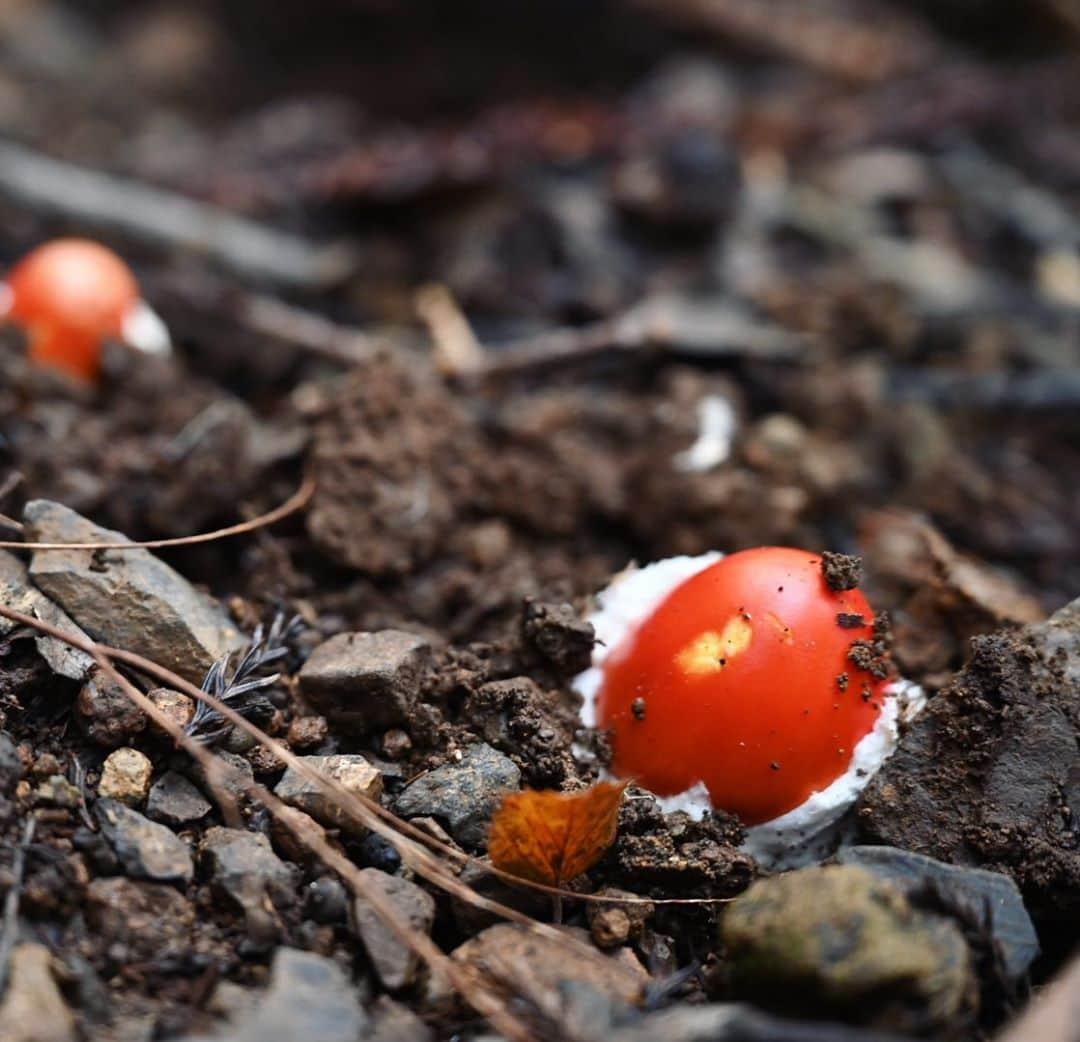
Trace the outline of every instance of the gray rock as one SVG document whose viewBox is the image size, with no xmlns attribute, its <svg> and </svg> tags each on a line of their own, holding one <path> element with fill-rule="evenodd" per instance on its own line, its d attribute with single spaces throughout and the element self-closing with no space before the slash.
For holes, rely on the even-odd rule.
<svg viewBox="0 0 1080 1042">
<path fill-rule="evenodd" d="M 312 1042 L 357 1042 L 367 1034 L 369 1020 L 360 1003 L 356 990 L 337 963 L 313 953 L 282 947 L 275 951 L 268 988 L 257 1003 L 217 1037 L 218 1042 L 295 1042 L 302 1039 Z M 185 1042 L 211 1042 L 205 1035 Z"/>
<path fill-rule="evenodd" d="M 891 882 L 917 903 L 921 892 L 931 883 L 941 896 L 967 910 L 985 927 L 998 946 L 1006 976 L 1014 983 L 1024 977 L 1040 950 L 1037 934 L 1017 886 L 1009 876 L 987 870 L 946 864 L 929 857 L 892 847 L 878 846 L 854 846 L 841 849 L 836 856 L 837 863 L 858 865 Z"/>
<path fill-rule="evenodd" d="M 416 697 L 418 684 L 432 657 L 431 645 L 418 635 L 396 630 L 338 634 L 314 649 L 299 675 L 300 689 L 305 698 L 339 730 L 355 734 L 405 725 Z"/>
<path fill-rule="evenodd" d="M 592 624 L 580 618 L 570 603 L 556 604 L 531 601 L 526 607 L 522 627 L 524 638 L 564 676 L 572 676 L 589 668 L 595 639 L 595 632 Z"/>
<path fill-rule="evenodd" d="M 30 566 L 31 580 L 95 638 L 144 655 L 197 683 L 215 659 L 240 645 L 240 636 L 216 603 L 198 592 L 170 567 L 143 548 L 121 552 L 99 551 L 35 551 Z M 28 502 L 23 515 L 28 540 L 56 542 L 127 542 L 125 535 L 99 527 L 63 505 L 44 499 Z"/>
<path fill-rule="evenodd" d="M 296 867 L 285 863 L 270 849 L 270 840 L 258 833 L 247 833 L 243 829 L 215 827 L 207 830 L 199 849 L 201 865 L 205 868 L 215 891 L 243 911 L 249 920 L 263 909 L 267 897 L 275 907 L 286 908 L 296 901 L 300 876 Z"/>
<path fill-rule="evenodd" d="M 282 801 L 303 811 L 327 827 L 342 829 L 354 835 L 363 835 L 367 830 L 341 807 L 338 800 L 304 777 L 293 768 L 289 768 L 275 788 L 275 793 Z M 299 758 L 306 764 L 333 779 L 351 793 L 378 801 L 382 793 L 383 781 L 381 772 L 362 755 L 310 756 Z"/>
<path fill-rule="evenodd" d="M 67 614 L 31 584 L 27 568 L 22 561 L 7 551 L 0 551 L 0 604 L 51 624 L 77 638 L 87 639 L 87 634 L 75 624 Z M 34 637 L 37 650 L 56 674 L 77 681 L 82 681 L 88 676 L 95 663 L 90 655 L 54 637 L 39 634 Z M 17 628 L 17 623 L 0 617 L 0 637 L 7 635 Z"/>
<path fill-rule="evenodd" d="M 411 984 L 419 964 L 419 957 L 398 938 L 366 900 L 358 897 L 353 906 L 355 929 L 364 945 L 371 963 L 384 987 L 392 992 Z M 409 923 L 417 932 L 429 934 L 435 919 L 435 901 L 431 894 L 414 883 L 397 876 L 392 876 L 374 868 L 364 868 L 361 873 L 368 884 L 379 891 Z"/>
<path fill-rule="evenodd" d="M 120 685 L 95 667 L 91 672 L 80 690 L 75 705 L 75 719 L 89 739 L 99 745 L 109 748 L 121 746 L 143 731 L 147 725 L 147 717 L 131 700 Z"/>
<path fill-rule="evenodd" d="M 395 801 L 395 812 L 405 818 L 430 816 L 440 820 L 460 844 L 475 849 L 485 846 L 488 822 L 507 791 L 516 790 L 520 784 L 520 771 L 512 761 L 486 744 L 475 744 L 464 750 L 459 761 L 446 764 L 419 777 L 409 784 Z"/>
<path fill-rule="evenodd" d="M 0 793 L 8 793 L 23 776 L 25 770 L 15 743 L 7 733 L 0 731 Z"/>
<path fill-rule="evenodd" d="M 974 1014 L 978 995 L 970 952 L 959 927 L 953 921 L 916 911 L 898 887 L 857 866 L 838 865 L 809 868 L 757 881 L 727 907 L 720 932 L 729 957 L 736 996 L 788 1015 L 833 1019 L 914 1034 L 939 1033 L 955 1030 Z"/>
<path fill-rule="evenodd" d="M 75 1042 L 76 1034 L 74 1017 L 64 1001 L 51 972 L 51 954 L 44 946 L 32 943 L 23 943 L 13 949 L 10 959 L 10 980 L 0 1012 L 0 1037 L 6 1042 Z"/>
<path fill-rule="evenodd" d="M 133 881 L 122 877 L 94 879 L 87 887 L 85 905 L 88 923 L 109 946 L 122 945 L 126 951 L 122 957 L 117 951 L 112 957 L 134 962 L 159 958 L 180 957 L 190 950 L 195 914 L 192 904 L 172 887 L 155 883 Z"/>
<path fill-rule="evenodd" d="M 168 771 L 159 778 L 151 788 L 147 801 L 146 811 L 149 817 L 172 826 L 182 825 L 200 820 L 208 814 L 212 808 L 209 802 L 189 779 L 174 771 Z"/>
<path fill-rule="evenodd" d="M 241 776 L 244 780 L 249 782 L 254 781 L 254 773 L 251 763 L 241 755 L 220 750 L 215 755 Z M 247 800 L 247 791 L 244 785 L 235 777 L 230 774 L 225 777 L 222 782 L 222 787 L 226 793 L 238 801 Z M 194 764 L 192 770 L 194 778 L 209 798 L 214 799 L 215 795 L 212 787 L 208 782 L 204 768 L 199 764 Z"/>
<path fill-rule="evenodd" d="M 168 883 L 188 883 L 193 879 L 194 869 L 188 846 L 167 827 L 149 820 L 139 813 L 114 800 L 100 799 L 94 804 L 94 811 L 103 833 L 119 860 L 126 874 L 130 877 Z"/>
</svg>

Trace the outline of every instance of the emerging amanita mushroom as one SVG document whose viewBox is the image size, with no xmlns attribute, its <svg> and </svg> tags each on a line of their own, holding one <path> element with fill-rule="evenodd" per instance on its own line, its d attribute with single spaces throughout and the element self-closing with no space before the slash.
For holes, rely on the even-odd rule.
<svg viewBox="0 0 1080 1042">
<path fill-rule="evenodd" d="M 619 576 L 599 597 L 600 610 L 592 619 L 598 639 L 591 668 L 575 682 L 585 699 L 584 722 L 611 732 L 614 774 L 632 779 L 659 796 L 668 807 L 701 812 L 711 807 L 737 814 L 748 828 L 748 848 L 765 861 L 795 863 L 812 852 L 896 745 L 899 712 L 913 712 L 922 698 L 915 686 L 891 679 L 876 636 L 869 604 L 858 588 L 835 589 L 825 580 L 822 555 L 790 548 L 766 547 L 733 554 L 671 559 Z"/>
<path fill-rule="evenodd" d="M 141 298 L 135 277 L 123 260 L 110 250 L 93 241 L 78 239 L 58 239 L 35 248 L 14 266 L 0 290 L 0 317 L 14 321 L 26 330 L 32 360 L 64 371 L 82 380 L 95 380 L 99 374 L 103 340 L 113 337 L 147 353 L 166 354 L 170 347 L 168 332 L 161 320 Z"/>
</svg>

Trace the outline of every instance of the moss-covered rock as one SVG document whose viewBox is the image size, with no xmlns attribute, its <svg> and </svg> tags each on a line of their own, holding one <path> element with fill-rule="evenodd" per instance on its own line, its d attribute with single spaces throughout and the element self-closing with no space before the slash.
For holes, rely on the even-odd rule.
<svg viewBox="0 0 1080 1042">
<path fill-rule="evenodd" d="M 733 985 L 739 996 L 784 1012 L 854 1021 L 903 1032 L 921 1034 L 954 1032 L 970 1022 L 978 1003 L 971 954 L 959 928 L 952 921 L 915 910 L 897 887 L 856 866 L 834 866 L 809 868 L 756 882 L 727 909 L 720 932 L 731 962 Z"/>
</svg>

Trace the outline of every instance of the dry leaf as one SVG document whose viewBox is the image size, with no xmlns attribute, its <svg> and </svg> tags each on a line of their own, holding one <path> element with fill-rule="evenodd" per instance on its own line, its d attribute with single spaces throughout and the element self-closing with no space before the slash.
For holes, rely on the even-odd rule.
<svg viewBox="0 0 1080 1042">
<path fill-rule="evenodd" d="M 567 794 L 550 791 L 527 790 L 507 796 L 493 818 L 490 826 L 488 848 L 494 866 L 516 876 L 558 887 L 584 872 L 596 862 L 615 838 L 618 811 L 626 784 L 604 781 L 582 791 Z"/>
</svg>

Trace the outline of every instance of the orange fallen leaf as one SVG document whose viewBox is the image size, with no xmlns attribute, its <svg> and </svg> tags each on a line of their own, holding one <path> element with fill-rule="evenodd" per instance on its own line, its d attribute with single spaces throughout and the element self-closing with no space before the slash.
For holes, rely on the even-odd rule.
<svg viewBox="0 0 1080 1042">
<path fill-rule="evenodd" d="M 573 793 L 527 790 L 507 796 L 494 816 L 489 830 L 488 849 L 494 866 L 513 875 L 554 886 L 570 881 L 596 863 L 615 838 L 618 812 L 626 784 L 603 781 L 585 790 Z"/>
</svg>

